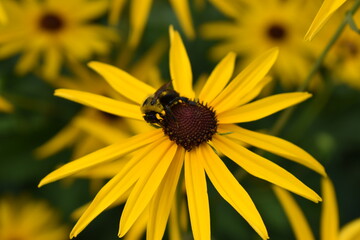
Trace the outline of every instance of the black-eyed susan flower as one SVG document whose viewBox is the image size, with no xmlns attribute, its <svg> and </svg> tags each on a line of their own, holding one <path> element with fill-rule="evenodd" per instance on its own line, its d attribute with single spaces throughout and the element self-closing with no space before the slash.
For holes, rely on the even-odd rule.
<svg viewBox="0 0 360 240">
<path fill-rule="evenodd" d="M 320 233 L 320 240 L 357 240 L 360 236 L 360 218 L 355 219 L 345 225 L 339 230 L 339 216 L 337 203 L 335 190 L 330 178 L 322 178 L 322 192 L 323 202 L 321 214 Z M 297 240 L 311 240 L 316 239 L 313 234 L 311 229 L 301 209 L 291 195 L 291 194 L 284 190 L 274 186 L 274 190 L 284 209 L 295 235 Z"/>
<path fill-rule="evenodd" d="M 68 239 L 67 235 L 68 227 L 60 223 L 58 213 L 48 205 L 45 201 L 35 200 L 23 197 L 16 197 L 2 196 L 0 199 L 0 240 L 43 240 L 47 239 L 58 240 L 64 240 Z"/>
<path fill-rule="evenodd" d="M 153 0 L 129 0 L 130 8 L 130 31 L 129 45 L 134 48 L 139 42 L 143 33 L 153 2 Z M 184 32 L 188 38 L 193 39 L 195 36 L 195 32 L 193 24 L 190 10 L 188 0 L 169 0 L 170 3 L 175 13 Z M 124 7 L 126 2 L 125 0 L 111 0 L 111 4 L 109 16 L 109 22 L 112 24 L 116 24 L 119 20 L 120 14 Z"/>
<path fill-rule="evenodd" d="M 48 79 L 54 79 L 58 74 L 63 62 L 70 58 L 79 61 L 89 60 L 95 54 L 107 54 L 111 47 L 111 43 L 117 39 L 117 35 L 109 28 L 90 22 L 104 14 L 108 6 L 105 1 L 71 0 L 58 1 L 50 0 L 38 1 L 40 0 L 23 1 L 25 0 L 18 1 L 6 0 L 2 2 L 8 15 L 8 24 L 0 27 L 0 60 L 20 53 L 21 55 L 15 67 L 16 73 L 23 74 L 35 69 L 39 69 L 43 76 Z"/>
<path fill-rule="evenodd" d="M 251 226 L 264 240 L 268 238 L 267 230 L 260 215 L 248 194 L 231 173 L 214 150 L 215 149 L 231 159 L 250 174 L 254 176 L 286 189 L 315 202 L 322 201 L 317 194 L 285 169 L 243 147 L 238 141 L 245 142 L 301 164 L 325 176 L 324 168 L 311 156 L 303 150 L 289 142 L 276 137 L 244 129 L 236 124 L 258 120 L 309 98 L 311 94 L 302 92 L 280 94 L 253 101 L 268 81 L 265 77 L 278 55 L 277 49 L 269 50 L 255 60 L 231 81 L 236 54 L 230 53 L 215 67 L 198 96 L 195 96 L 192 85 L 192 71 L 186 50 L 179 34 L 171 28 L 170 70 L 174 91 L 159 91 L 122 70 L 106 64 L 95 62 L 90 63 L 91 68 L 100 73 L 114 89 L 133 102 L 128 103 L 81 91 L 62 89 L 56 91 L 56 95 L 120 116 L 145 121 L 141 109 L 146 99 L 156 97 L 153 93 L 163 96 L 162 101 L 179 93 L 179 98 L 170 99 L 163 110 L 154 115 L 158 122 L 151 118 L 159 127 L 113 144 L 65 165 L 51 173 L 40 182 L 39 186 L 73 175 L 86 169 L 114 161 L 130 153 L 132 157 L 127 163 L 98 193 L 90 205 L 82 215 L 69 236 L 75 237 L 98 215 L 130 190 L 120 221 L 119 236 L 125 235 L 145 209 L 149 209 L 149 218 L 147 224 L 147 239 L 162 239 L 174 198 L 174 194 L 183 168 L 190 221 L 194 239 L 211 239 L 209 203 L 207 192 L 206 175 L 220 194 Z"/>
<path fill-rule="evenodd" d="M 343 5 L 346 1 L 347 0 L 324 0 L 322 5 L 316 15 L 307 32 L 305 36 L 305 40 L 312 40 L 312 39 L 316 34 L 325 24 L 335 11 Z"/>
<path fill-rule="evenodd" d="M 278 46 L 280 50 L 279 57 L 273 69 L 275 77 L 279 77 L 283 85 L 287 88 L 293 88 L 302 83 L 310 69 L 313 59 L 316 54 L 315 42 L 311 44 L 303 41 L 303 36 L 307 26 L 310 22 L 311 13 L 314 12 L 312 1 L 288 1 L 274 0 L 256 1 L 246 0 L 241 2 L 234 0 L 227 0 L 228 4 L 232 4 L 232 16 L 233 20 L 219 21 L 206 23 L 200 28 L 200 33 L 204 38 L 220 40 L 215 46 L 210 49 L 210 57 L 217 60 L 223 57 L 228 51 L 234 51 L 244 58 L 242 58 L 241 66 L 245 65 L 251 60 L 267 49 Z M 299 18 L 299 12 L 301 12 L 301 18 Z"/>
</svg>

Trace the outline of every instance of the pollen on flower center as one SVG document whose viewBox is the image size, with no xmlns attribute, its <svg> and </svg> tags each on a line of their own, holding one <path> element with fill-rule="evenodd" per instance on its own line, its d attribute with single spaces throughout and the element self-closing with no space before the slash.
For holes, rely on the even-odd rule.
<svg viewBox="0 0 360 240">
<path fill-rule="evenodd" d="M 162 121 L 162 125 L 165 135 L 169 136 L 170 140 L 175 141 L 179 145 L 183 147 L 188 151 L 199 145 L 204 142 L 211 140 L 213 135 L 217 132 L 217 121 L 215 111 L 211 108 L 199 102 L 191 102 L 180 102 L 176 104 L 171 107 L 171 112 L 165 115 Z"/>
<path fill-rule="evenodd" d="M 282 26 L 278 24 L 273 24 L 267 29 L 267 33 L 268 37 L 269 37 L 273 40 L 278 41 L 285 39 L 287 34 L 286 29 Z"/>
<path fill-rule="evenodd" d="M 64 22 L 62 18 L 58 15 L 54 13 L 48 13 L 46 14 L 45 14 L 41 17 L 39 22 L 40 26 L 40 28 L 46 31 L 51 32 L 55 32 L 61 30 L 64 26 Z"/>
</svg>

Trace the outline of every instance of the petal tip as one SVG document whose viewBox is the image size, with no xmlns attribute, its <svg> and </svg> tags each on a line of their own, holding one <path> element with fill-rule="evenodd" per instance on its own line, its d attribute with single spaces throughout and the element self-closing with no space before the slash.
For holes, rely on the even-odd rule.
<svg viewBox="0 0 360 240">
<path fill-rule="evenodd" d="M 169 28 L 169 35 L 171 42 L 176 31 L 173 26 L 174 25 L 170 25 Z"/>
<path fill-rule="evenodd" d="M 37 186 L 39 188 L 40 188 L 45 185 L 48 184 L 43 180 L 45 179 L 42 179 Z"/>
<path fill-rule="evenodd" d="M 61 96 L 64 89 L 56 89 L 54 92 L 54 96 Z"/>
<path fill-rule="evenodd" d="M 98 67 L 105 65 L 104 63 L 97 61 L 91 61 L 87 63 L 87 66 L 95 71 L 97 71 Z"/>
</svg>

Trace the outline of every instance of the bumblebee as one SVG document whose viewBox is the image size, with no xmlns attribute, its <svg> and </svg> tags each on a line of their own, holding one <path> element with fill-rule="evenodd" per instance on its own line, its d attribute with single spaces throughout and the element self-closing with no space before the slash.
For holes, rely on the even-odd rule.
<svg viewBox="0 0 360 240">
<path fill-rule="evenodd" d="M 178 92 L 170 88 L 171 82 L 168 82 L 162 86 L 153 94 L 148 97 L 144 102 L 141 107 L 141 112 L 142 110 L 144 120 L 149 123 L 156 126 L 161 126 L 161 120 L 166 116 L 173 118 L 176 122 L 176 120 L 171 111 L 171 107 L 176 104 L 180 101 L 187 102 L 191 102 L 188 98 L 180 96 Z"/>
</svg>

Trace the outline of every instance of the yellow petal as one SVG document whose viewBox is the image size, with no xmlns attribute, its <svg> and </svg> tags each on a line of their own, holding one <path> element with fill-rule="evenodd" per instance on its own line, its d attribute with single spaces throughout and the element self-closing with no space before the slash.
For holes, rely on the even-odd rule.
<svg viewBox="0 0 360 240">
<path fill-rule="evenodd" d="M 273 189 L 281 204 L 289 220 L 294 233 L 297 240 L 313 240 L 315 239 L 313 235 L 310 227 L 302 211 L 290 193 L 285 190 L 274 185 Z"/>
<path fill-rule="evenodd" d="M 222 161 L 213 151 L 210 146 L 206 145 L 200 145 L 198 153 L 199 153 L 197 161 L 201 161 L 204 168 L 210 180 L 218 192 L 251 226 L 261 237 L 263 239 L 268 239 L 269 237 L 266 228 L 258 211 L 255 205 L 248 194 L 242 186 L 241 186 Z"/>
<path fill-rule="evenodd" d="M 91 1 L 93 2 L 88 2 L 85 4 L 81 4 L 81 8 L 78 8 L 76 14 L 74 14 L 74 17 L 76 17 L 78 21 L 85 21 L 83 22 L 89 21 L 89 22 L 93 20 L 94 18 L 98 18 L 102 16 L 100 15 L 103 15 L 109 6 L 109 5 L 110 4 L 105 1 Z"/>
<path fill-rule="evenodd" d="M 36 149 L 34 153 L 36 157 L 40 158 L 40 159 L 48 157 L 62 150 L 76 141 L 76 140 L 79 136 L 80 132 L 79 129 L 75 128 L 73 124 L 69 124 L 58 132 L 58 133 L 45 143 Z"/>
<path fill-rule="evenodd" d="M 218 132 L 233 132 L 226 136 L 232 139 L 236 139 L 278 155 L 303 165 L 325 176 L 326 174 L 323 166 L 315 159 L 311 155 L 295 145 L 287 141 L 277 137 L 244 129 L 235 125 L 219 125 Z"/>
<path fill-rule="evenodd" d="M 22 75 L 28 73 L 31 69 L 35 67 L 38 62 L 40 51 L 40 49 L 33 47 L 33 48 L 27 51 L 21 56 L 16 65 L 15 71 L 20 75 Z"/>
<path fill-rule="evenodd" d="M 256 154 L 236 143 L 230 140 L 223 136 L 216 135 L 212 141 L 216 148 L 217 149 L 228 157 L 250 174 L 284 188 L 297 194 L 312 201 L 317 202 L 321 201 L 321 198 L 312 190 L 300 181 L 293 175 L 274 163 Z"/>
<path fill-rule="evenodd" d="M 6 24 L 8 19 L 7 20 L 7 16 L 4 10 L 4 8 L 1 0 L 0 2 L 0 24 Z"/>
<path fill-rule="evenodd" d="M 323 202 L 321 215 L 320 234 L 322 240 L 338 240 L 339 232 L 339 223 L 338 210 L 336 196 L 334 188 L 330 179 L 328 178 L 322 178 L 322 188 Z"/>
<path fill-rule="evenodd" d="M 81 139 L 78 139 L 79 142 L 76 144 L 75 142 L 74 148 L 72 154 L 72 159 L 76 159 L 84 156 L 94 151 L 99 149 L 99 148 L 103 147 L 103 144 L 98 141 L 100 140 L 92 136 L 89 135 Z M 83 136 L 82 134 L 79 136 Z"/>
<path fill-rule="evenodd" d="M 239 9 L 237 6 L 237 5 L 241 6 L 241 4 L 245 4 L 243 2 L 239 1 L 233 1 L 215 0 L 209 0 L 211 3 L 223 13 L 230 17 L 237 18 L 239 14 Z"/>
<path fill-rule="evenodd" d="M 142 239 L 142 237 L 147 229 L 147 225 L 149 217 L 149 209 L 146 208 L 133 225 L 126 235 L 121 239 L 126 240 L 138 240 Z"/>
<path fill-rule="evenodd" d="M 347 0 L 324 0 L 324 1 L 321 7 L 307 32 L 304 39 L 310 41 L 315 35 L 323 26 L 334 12 Z"/>
<path fill-rule="evenodd" d="M 340 240 L 358 240 L 360 235 L 360 218 L 358 218 L 348 223 L 344 226 L 342 228 L 340 232 L 339 239 Z"/>
<path fill-rule="evenodd" d="M 152 3 L 152 0 L 132 0 L 130 6 L 130 23 L 131 27 L 130 29 L 131 33 L 130 34 L 129 44 L 132 48 L 136 47 L 141 37 L 144 30 L 145 25 L 147 21 Z"/>
<path fill-rule="evenodd" d="M 188 38 L 193 39 L 195 38 L 195 32 L 192 21 L 188 0 L 180 0 L 182 1 L 176 0 L 169 0 L 171 5 L 174 10 L 176 15 L 179 20 L 181 26 L 184 31 L 184 32 Z"/>
<path fill-rule="evenodd" d="M 74 227 L 70 234 L 70 238 L 75 237 L 97 216 L 117 200 L 132 187 L 134 183 L 138 180 L 142 173 L 140 170 L 144 161 L 149 160 L 149 156 L 153 149 L 155 147 L 163 142 L 165 138 L 161 138 L 163 139 L 158 140 L 144 148 L 134 154 L 134 156 L 119 173 L 110 180 L 98 193 L 93 200 L 90 205 L 82 215 Z"/>
<path fill-rule="evenodd" d="M 233 123 L 238 123 L 254 121 L 265 117 L 282 110 L 291 106 L 299 103 L 311 97 L 311 94 L 303 92 L 296 92 L 292 93 L 287 93 L 279 94 L 264 98 L 230 110 L 218 114 L 218 119 L 220 124 Z"/>
<path fill-rule="evenodd" d="M 120 116 L 125 117 L 141 120 L 143 120 L 139 105 L 130 104 L 105 97 L 95 94 L 81 91 L 66 89 L 57 89 L 55 92 L 55 96 L 58 96 L 82 104 L 95 108 L 108 113 Z"/>
<path fill-rule="evenodd" d="M 71 214 L 71 219 L 77 221 L 90 205 L 92 203 L 90 202 L 87 203 L 81 206 L 74 210 Z M 112 204 L 108 207 L 110 208 L 118 206 L 121 204 L 125 202 L 128 196 L 130 191 L 128 191 L 124 194 Z M 113 177 L 117 174 L 120 172 L 118 172 L 111 177 Z"/>
<path fill-rule="evenodd" d="M 40 182 L 39 187 L 49 183 L 71 175 L 83 170 L 114 159 L 118 158 L 143 146 L 155 141 L 163 136 L 163 134 L 161 130 L 158 129 L 153 131 L 145 133 L 139 134 L 135 136 L 101 149 L 69 163 L 56 170 L 49 174 Z"/>
<path fill-rule="evenodd" d="M 101 75 L 102 75 L 107 82 L 118 92 L 129 99 L 141 105 L 147 97 L 157 91 L 152 87 L 141 81 L 140 81 L 124 71 L 120 69 L 110 65 L 104 63 L 96 62 L 89 62 L 89 66 Z"/>
<path fill-rule="evenodd" d="M 277 59 L 278 53 L 278 48 L 273 48 L 263 54 L 257 58 L 233 79 L 230 84 L 209 104 L 214 107 L 218 113 L 225 111 L 237 106 L 240 99 L 249 92 L 253 89 L 261 82 Z"/>
<path fill-rule="evenodd" d="M 194 98 L 194 93 L 192 87 L 192 71 L 190 62 L 185 48 L 181 38 L 178 32 L 174 30 L 171 25 L 170 30 L 170 37 L 171 41 L 170 52 L 170 72 L 173 86 L 176 91 L 180 93 L 180 95 L 191 98 Z"/>
<path fill-rule="evenodd" d="M 129 137 L 129 134 L 127 134 L 123 131 L 121 129 L 115 128 L 114 127 L 114 126 L 108 124 L 108 122 L 100 121 L 92 117 L 82 116 L 78 116 L 75 121 L 75 125 L 80 129 L 84 131 L 99 140 L 107 144 L 111 144 L 122 139 Z"/>
<path fill-rule="evenodd" d="M 109 17 L 108 18 L 108 22 L 112 25 L 114 25 L 118 23 L 120 16 L 120 14 L 124 6 L 125 6 L 126 0 L 113 0 L 111 1 Z"/>
<path fill-rule="evenodd" d="M 233 73 L 236 55 L 235 53 L 231 52 L 224 57 L 224 58 L 215 68 L 212 72 L 201 91 L 199 95 L 199 99 L 207 103 L 211 102 L 223 89 L 229 81 Z"/>
<path fill-rule="evenodd" d="M 168 44 L 164 37 L 160 39 L 148 50 L 142 54 L 141 58 L 136 61 L 131 67 L 130 71 L 134 77 L 138 79 L 142 79 L 146 82 L 149 83 L 156 88 L 157 87 L 163 84 L 160 74 L 157 76 L 152 76 L 157 74 L 159 70 L 158 69 L 157 65 L 161 58 L 163 57 L 164 53 L 168 51 Z M 151 81 L 153 77 L 155 81 Z"/>
<path fill-rule="evenodd" d="M 131 158 L 130 154 L 122 157 L 114 161 L 107 163 L 101 164 L 101 166 L 97 166 L 84 170 L 73 175 L 72 177 L 77 178 L 96 179 L 100 180 L 109 179 L 115 176 L 127 163 Z M 94 191 L 95 193 L 98 189 Z M 88 139 L 90 138 L 85 138 Z M 101 186 L 103 185 L 102 183 Z"/>
<path fill-rule="evenodd" d="M 195 149 L 185 154 L 185 167 L 184 172 L 189 211 L 191 226 L 193 234 L 194 240 L 206 240 L 211 239 L 210 220 L 209 204 L 208 199 L 207 188 L 205 174 L 204 170 L 202 166 L 197 158 L 197 151 L 199 151 L 199 148 L 195 148 Z"/>
<path fill-rule="evenodd" d="M 129 197 L 123 210 L 120 222 L 119 237 L 123 237 L 133 224 L 148 204 L 154 195 L 165 175 L 173 159 L 177 149 L 177 145 L 168 139 L 169 138 L 164 137 L 165 141 L 161 143 L 157 144 L 158 145 L 152 149 L 154 150 L 148 153 L 148 154 L 142 163 L 141 169 L 139 169 L 142 175 L 137 182 L 132 191 Z"/>
<path fill-rule="evenodd" d="M 178 147 L 177 152 L 169 168 L 153 198 L 150 205 L 149 221 L 147 227 L 147 235 L 146 239 L 162 239 L 173 202 L 173 200 L 177 187 L 180 174 L 183 164 L 185 151 L 182 147 Z"/>
<path fill-rule="evenodd" d="M 42 71 L 46 79 L 53 80 L 56 76 L 57 78 L 62 62 L 62 58 L 61 54 L 59 50 L 53 47 L 46 49 L 44 53 L 44 63 L 42 67 Z"/>
<path fill-rule="evenodd" d="M 268 76 L 265 77 L 250 91 L 244 94 L 242 98 L 238 99 L 238 106 L 242 105 L 249 102 L 258 96 L 266 85 L 273 80 L 272 79 L 272 78 Z"/>
<path fill-rule="evenodd" d="M 238 29 L 239 27 L 237 23 L 235 23 L 227 21 L 214 21 L 216 22 L 212 22 L 206 23 L 200 26 L 200 33 L 203 38 L 208 39 L 227 39 L 236 38 L 238 35 Z M 220 52 L 228 52 L 228 50 L 224 49 L 225 50 Z M 233 49 L 232 47 L 233 51 L 235 51 L 234 47 Z M 233 43 L 228 43 L 231 44 Z"/>
<path fill-rule="evenodd" d="M 171 211 L 170 215 L 168 228 L 169 234 L 169 239 L 174 240 L 182 240 L 180 226 L 180 218 L 178 213 L 178 209 L 177 198 L 175 198 L 174 201 Z"/>
</svg>

